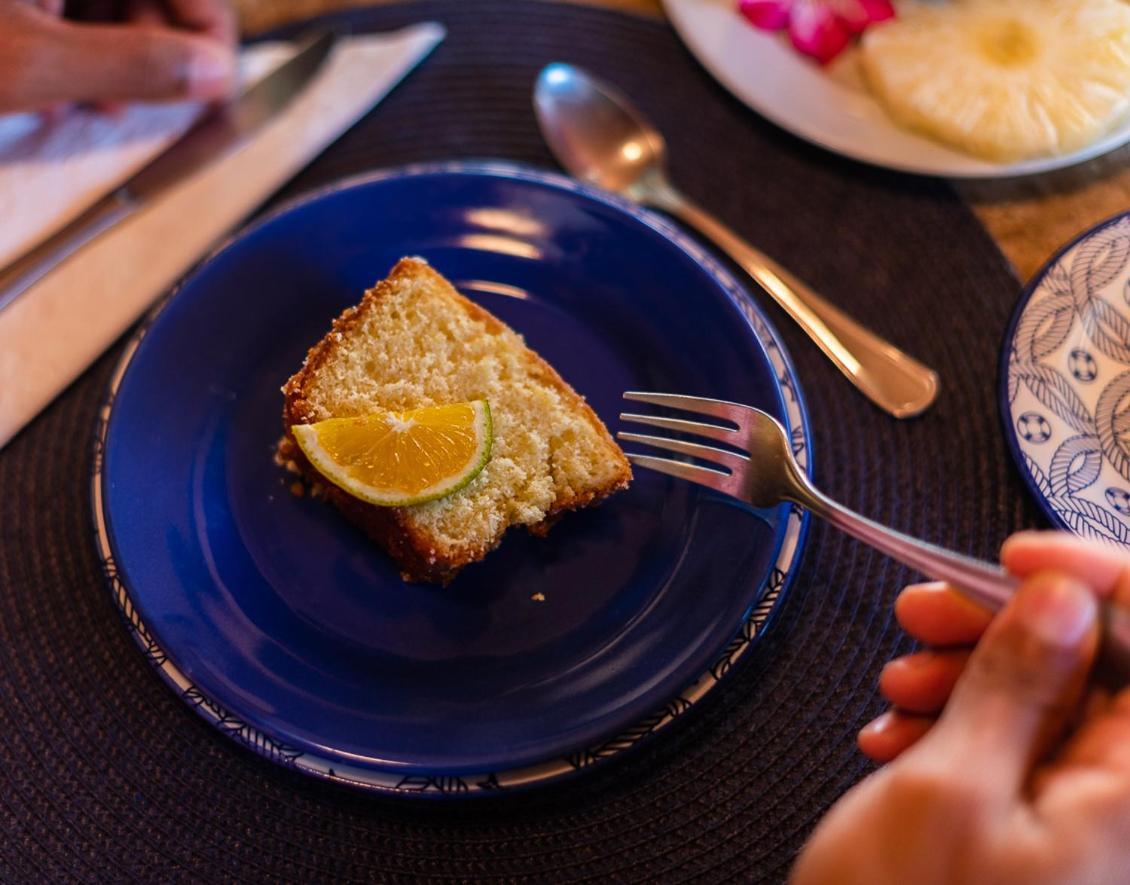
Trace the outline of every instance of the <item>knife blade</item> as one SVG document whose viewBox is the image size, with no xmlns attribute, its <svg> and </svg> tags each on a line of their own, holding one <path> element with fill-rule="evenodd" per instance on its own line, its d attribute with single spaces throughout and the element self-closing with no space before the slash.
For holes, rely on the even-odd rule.
<svg viewBox="0 0 1130 885">
<path fill-rule="evenodd" d="M 71 255 L 150 201 L 209 163 L 236 150 L 303 91 L 332 51 L 336 38 L 334 32 L 319 32 L 301 41 L 292 57 L 230 102 L 216 107 L 206 114 L 179 139 L 130 178 L 62 228 L 0 270 L 0 311 Z"/>
</svg>

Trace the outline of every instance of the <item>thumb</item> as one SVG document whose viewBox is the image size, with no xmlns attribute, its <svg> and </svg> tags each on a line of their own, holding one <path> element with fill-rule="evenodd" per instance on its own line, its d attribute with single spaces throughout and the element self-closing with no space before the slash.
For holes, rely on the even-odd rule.
<svg viewBox="0 0 1130 885">
<path fill-rule="evenodd" d="M 233 51 L 216 40 L 163 27 L 140 25 L 96 25 L 54 21 L 44 26 L 51 34 L 44 41 L 24 80 L 24 93 L 29 105 L 38 106 L 63 101 L 148 101 L 219 98 L 229 94 L 234 81 L 235 59 Z"/>
<path fill-rule="evenodd" d="M 1067 575 L 1045 572 L 1028 579 L 989 627 L 975 649 L 936 727 L 924 739 L 921 752 L 944 755 L 951 771 L 975 779 L 983 795 L 994 794 L 1005 800 L 1016 797 L 1034 764 L 1062 730 L 1079 703 L 1097 650 L 1097 603 L 1090 589 Z"/>
</svg>

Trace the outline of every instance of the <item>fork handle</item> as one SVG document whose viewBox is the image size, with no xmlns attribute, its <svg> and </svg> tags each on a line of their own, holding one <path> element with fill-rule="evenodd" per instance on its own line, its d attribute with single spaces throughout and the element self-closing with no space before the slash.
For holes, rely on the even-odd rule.
<svg viewBox="0 0 1130 885">
<path fill-rule="evenodd" d="M 936 580 L 943 580 L 969 599 L 995 612 L 1004 606 L 1018 587 L 1019 581 L 1000 566 L 963 555 L 911 537 L 866 518 L 839 504 L 804 482 L 795 501 L 853 537 Z M 1103 675 L 1119 687 L 1130 683 L 1130 611 L 1103 601 L 1100 605 L 1101 644 L 1099 665 Z"/>
</svg>

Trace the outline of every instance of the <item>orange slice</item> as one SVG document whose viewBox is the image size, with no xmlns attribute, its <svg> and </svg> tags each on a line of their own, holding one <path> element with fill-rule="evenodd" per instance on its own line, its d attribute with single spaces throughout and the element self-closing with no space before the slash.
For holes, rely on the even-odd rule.
<svg viewBox="0 0 1130 885">
<path fill-rule="evenodd" d="M 378 506 L 404 506 L 433 500 L 452 494 L 467 485 L 483 468 L 491 455 L 492 423 L 488 402 L 479 401 L 428 407 L 400 412 L 381 412 L 354 417 L 332 418 L 312 424 L 292 426 L 293 435 L 308 460 L 325 478 L 357 498 Z"/>
</svg>

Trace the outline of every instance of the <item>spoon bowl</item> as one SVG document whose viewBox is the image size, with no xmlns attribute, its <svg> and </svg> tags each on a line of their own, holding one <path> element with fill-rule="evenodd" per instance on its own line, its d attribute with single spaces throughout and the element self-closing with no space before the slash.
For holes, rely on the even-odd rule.
<svg viewBox="0 0 1130 885">
<path fill-rule="evenodd" d="M 626 98 L 573 65 L 557 62 L 544 68 L 537 79 L 534 98 L 536 112 L 543 136 L 562 165 L 578 178 L 612 191 L 627 191 L 647 177 L 663 174 L 666 146 L 662 135 L 634 110 Z"/>
</svg>

